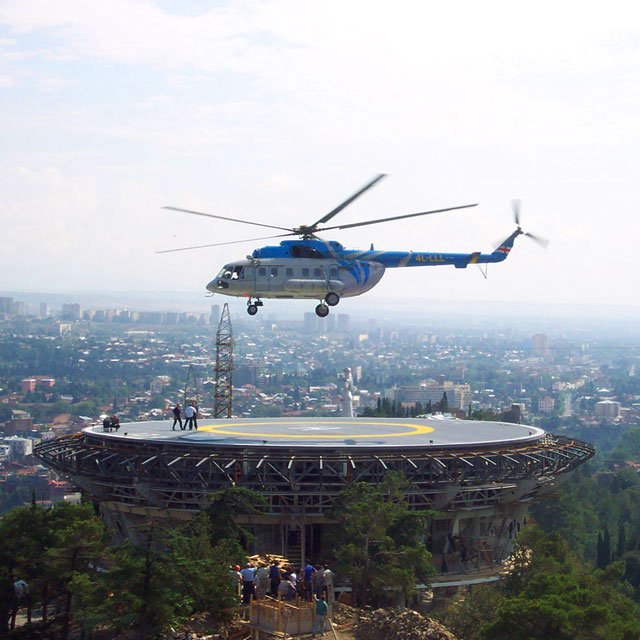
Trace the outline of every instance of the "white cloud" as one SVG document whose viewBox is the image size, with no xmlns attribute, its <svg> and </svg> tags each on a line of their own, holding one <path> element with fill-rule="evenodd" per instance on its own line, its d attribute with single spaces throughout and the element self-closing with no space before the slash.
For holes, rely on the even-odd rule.
<svg viewBox="0 0 640 640">
<path fill-rule="evenodd" d="M 5 0 L 0 5 L 0 117 L 4 158 L 0 163 L 0 179 L 7 194 L 1 212 L 8 222 L 3 242 L 5 269 L 21 254 L 21 240 L 28 237 L 28 255 L 46 257 L 59 281 L 98 283 L 117 289 L 119 282 L 135 288 L 204 283 L 224 260 L 244 255 L 251 246 L 155 257 L 151 250 L 242 237 L 244 228 L 159 213 L 158 206 L 173 203 L 256 220 L 301 224 L 321 216 L 380 169 L 395 175 L 340 215 L 348 221 L 481 200 L 482 210 L 348 232 L 339 237 L 345 245 L 448 250 L 486 250 L 494 239 L 511 231 L 509 198 L 524 196 L 527 228 L 552 237 L 552 247 L 546 254 L 522 242 L 507 263 L 493 270 L 494 278 L 480 285 L 465 272 L 389 274 L 380 286 L 383 290 L 465 297 L 598 295 L 607 286 L 620 301 L 628 294 L 617 274 L 625 272 L 633 285 L 634 234 L 619 234 L 638 198 L 635 166 L 640 100 L 638 31 L 625 3 L 540 3 L 531 6 L 505 2 L 301 2 L 290 0 L 218 4 L 198 14 L 176 15 L 150 1 L 122 0 L 100 3 Z"/>
</svg>

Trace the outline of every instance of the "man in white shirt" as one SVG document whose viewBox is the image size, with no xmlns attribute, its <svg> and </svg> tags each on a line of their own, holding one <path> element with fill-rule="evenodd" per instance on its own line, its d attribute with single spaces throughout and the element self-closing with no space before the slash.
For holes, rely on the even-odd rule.
<svg viewBox="0 0 640 640">
<path fill-rule="evenodd" d="M 187 404 L 184 410 L 185 418 L 185 430 L 188 427 L 191 431 L 193 428 L 193 422 L 195 414 L 195 409 L 192 404 Z"/>
<path fill-rule="evenodd" d="M 255 577 L 256 569 L 249 564 L 247 564 L 245 568 L 241 571 L 242 583 L 242 590 L 243 604 L 246 605 L 250 604 L 251 598 L 255 598 Z"/>
<path fill-rule="evenodd" d="M 323 590 L 325 595 L 325 599 L 327 603 L 331 603 L 335 600 L 334 589 L 334 574 L 328 566 L 324 569 L 323 576 Z"/>
</svg>

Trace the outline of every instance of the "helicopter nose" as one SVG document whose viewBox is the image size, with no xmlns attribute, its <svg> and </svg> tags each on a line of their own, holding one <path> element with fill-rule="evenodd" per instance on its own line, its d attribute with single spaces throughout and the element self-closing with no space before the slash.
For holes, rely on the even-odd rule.
<svg viewBox="0 0 640 640">
<path fill-rule="evenodd" d="M 215 279 L 211 281 L 206 285 L 206 289 L 210 292 L 214 293 L 216 291 L 217 285 L 217 280 Z"/>
</svg>

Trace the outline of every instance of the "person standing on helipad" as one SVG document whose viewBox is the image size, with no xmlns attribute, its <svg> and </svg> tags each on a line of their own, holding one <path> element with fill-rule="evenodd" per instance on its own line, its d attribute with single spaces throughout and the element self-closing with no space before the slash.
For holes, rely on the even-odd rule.
<svg viewBox="0 0 640 640">
<path fill-rule="evenodd" d="M 176 423 L 179 423 L 181 431 L 182 430 L 184 430 L 181 417 L 181 406 L 179 402 L 178 402 L 174 408 L 172 412 L 173 412 L 174 420 L 172 428 L 172 430 L 175 430 Z"/>
<path fill-rule="evenodd" d="M 187 428 L 192 431 L 193 427 L 193 423 L 195 414 L 195 410 L 191 403 L 186 405 L 184 412 L 185 416 L 185 431 Z"/>
</svg>

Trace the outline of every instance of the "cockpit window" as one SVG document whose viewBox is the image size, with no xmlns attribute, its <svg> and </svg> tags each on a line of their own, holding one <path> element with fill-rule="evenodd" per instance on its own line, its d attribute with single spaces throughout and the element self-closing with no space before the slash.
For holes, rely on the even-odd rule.
<svg viewBox="0 0 640 640">
<path fill-rule="evenodd" d="M 232 269 L 233 267 L 229 265 L 225 265 L 221 270 L 216 277 L 219 279 L 230 279 L 232 274 Z"/>
<path fill-rule="evenodd" d="M 311 247 L 304 245 L 293 245 L 290 250 L 292 256 L 296 258 L 309 258 L 320 259 L 324 256 L 317 250 Z"/>
<path fill-rule="evenodd" d="M 235 266 L 233 270 L 232 277 L 232 279 L 243 279 L 244 277 L 244 267 L 242 266 Z"/>
</svg>

